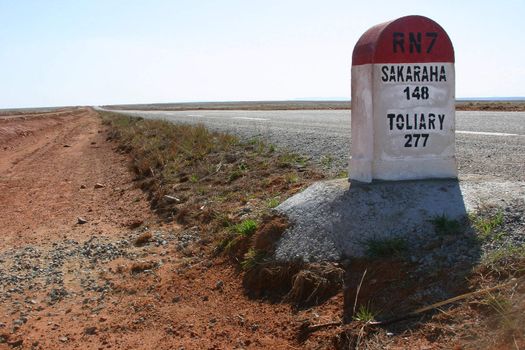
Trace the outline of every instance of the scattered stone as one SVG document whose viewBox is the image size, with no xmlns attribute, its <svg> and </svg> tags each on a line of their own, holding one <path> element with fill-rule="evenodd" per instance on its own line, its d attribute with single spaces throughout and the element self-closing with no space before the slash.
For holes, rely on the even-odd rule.
<svg viewBox="0 0 525 350">
<path fill-rule="evenodd" d="M 60 337 L 59 336 L 59 341 L 64 343 L 68 341 L 69 340 L 68 337 L 64 336 Z"/>
<path fill-rule="evenodd" d="M 134 274 L 143 272 L 149 270 L 153 269 L 156 265 L 156 264 L 157 263 L 149 261 L 151 262 L 137 262 L 132 264 L 131 269 L 131 273 L 135 273 Z"/>
<path fill-rule="evenodd" d="M 51 305 L 61 300 L 68 295 L 68 292 L 63 288 L 53 288 L 48 294 L 49 299 L 48 303 Z"/>
<path fill-rule="evenodd" d="M 77 218 L 77 222 L 79 225 L 86 224 L 88 222 L 85 218 L 79 217 Z"/>
<path fill-rule="evenodd" d="M 100 183 L 96 183 L 94 186 L 95 189 L 103 188 L 106 186 Z"/>
<path fill-rule="evenodd" d="M 64 144 L 63 147 L 66 148 L 70 147 L 72 146 L 68 144 Z"/>
<path fill-rule="evenodd" d="M 182 201 L 178 198 L 173 196 L 168 195 L 164 195 L 164 199 L 169 203 L 179 203 Z"/>
<path fill-rule="evenodd" d="M 93 335 L 97 333 L 97 328 L 94 326 L 90 326 L 92 327 L 86 327 L 84 330 L 84 334 L 89 335 Z"/>
<path fill-rule="evenodd" d="M 0 344 L 5 343 L 8 341 L 9 337 L 9 335 L 7 334 L 0 334 Z"/>
<path fill-rule="evenodd" d="M 223 286 L 224 286 L 224 282 L 222 280 L 218 280 L 220 281 L 217 281 L 215 285 L 214 290 L 222 290 Z"/>
<path fill-rule="evenodd" d="M 133 229 L 139 228 L 144 222 L 143 220 L 134 220 L 130 222 L 127 225 L 128 228 Z"/>
<path fill-rule="evenodd" d="M 172 298 L 172 303 L 177 303 L 181 301 L 181 297 L 179 296 L 174 296 L 176 297 Z"/>
<path fill-rule="evenodd" d="M 18 340 L 8 341 L 7 344 L 12 347 L 13 347 L 13 348 L 22 346 L 23 342 L 23 339 L 16 339 Z"/>
<path fill-rule="evenodd" d="M 27 319 L 17 319 L 13 321 L 13 324 L 16 326 L 20 326 L 24 324 L 25 322 L 26 324 Z"/>
</svg>

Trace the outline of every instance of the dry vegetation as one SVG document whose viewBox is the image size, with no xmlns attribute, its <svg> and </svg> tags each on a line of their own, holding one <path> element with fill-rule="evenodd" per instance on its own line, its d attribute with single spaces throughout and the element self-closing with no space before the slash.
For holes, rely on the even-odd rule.
<svg viewBox="0 0 525 350">
<path fill-rule="evenodd" d="M 111 126 L 110 138 L 118 142 L 120 151 L 130 153 L 137 185 L 149 194 L 152 207 L 165 221 L 175 220 L 186 227 L 198 226 L 201 232 L 206 232 L 210 255 L 224 257 L 237 265 L 247 292 L 252 297 L 288 302 L 300 309 L 324 302 L 345 288 L 344 312 L 339 310 L 345 322 L 331 322 L 324 324 L 304 324 L 297 335 L 306 348 L 313 343 L 323 345 L 317 348 L 359 349 L 410 349 L 415 348 L 438 349 L 521 349 L 525 347 L 524 327 L 525 285 L 525 247 L 512 247 L 498 250 L 486 257 L 476 266 L 458 267 L 429 276 L 416 273 L 417 267 L 403 256 L 404 245 L 397 241 L 371 245 L 369 258 L 346 261 L 341 264 L 306 264 L 300 261 L 287 264 L 278 263 L 273 260 L 274 245 L 289 224 L 286 219 L 273 213 L 272 209 L 280 202 L 323 176 L 298 155 L 281 152 L 259 140 L 244 143 L 229 135 L 210 132 L 202 126 L 177 125 L 162 121 L 145 120 L 111 113 L 101 113 L 104 123 Z M 414 298 L 430 285 L 444 285 L 449 293 L 459 297 L 446 301 Z M 483 240 L 500 223 L 470 217 L 472 226 Z M 437 234 L 454 235 L 460 228 L 443 218 L 435 222 Z M 453 282 L 450 276 L 458 271 L 465 274 Z M 150 238 L 143 237 L 135 244 L 141 244 Z M 136 266 L 137 271 L 151 266 Z"/>
<path fill-rule="evenodd" d="M 149 196 L 153 210 L 166 221 L 174 221 L 186 227 L 197 226 L 209 236 L 204 238 L 212 243 L 214 255 L 228 255 L 245 271 L 255 270 L 273 253 L 274 245 L 288 224 L 284 219 L 274 215 L 271 210 L 283 200 L 302 189 L 312 182 L 324 178 L 321 173 L 307 166 L 307 159 L 296 154 L 276 151 L 274 147 L 255 139 L 244 143 L 229 135 L 211 132 L 201 125 L 195 126 L 173 124 L 165 121 L 147 120 L 104 112 L 100 114 L 106 124 L 111 125 L 110 139 L 118 140 L 120 150 L 130 154 L 132 161 L 131 166 L 136 175 L 136 182 Z"/>
<path fill-rule="evenodd" d="M 350 101 L 257 101 L 247 102 L 209 102 L 187 103 L 172 103 L 150 104 L 117 105 L 105 106 L 105 108 L 121 110 L 170 110 L 174 111 L 191 110 L 302 110 L 309 109 L 313 110 L 322 109 L 350 109 Z"/>
<path fill-rule="evenodd" d="M 259 221 L 275 202 L 282 200 L 303 188 L 311 182 L 323 178 L 320 173 L 305 166 L 307 160 L 295 154 L 275 152 L 275 147 L 256 140 L 242 144 L 234 136 L 218 133 L 212 133 L 202 126 L 176 125 L 165 121 L 147 120 L 108 113 L 101 113 L 106 123 L 112 126 L 111 138 L 119 141 L 119 150 L 130 154 L 132 161 L 131 167 L 136 174 L 136 183 L 149 193 L 153 209 L 167 221 L 174 220 L 184 225 L 192 225 L 205 226 L 207 232 L 218 233 L 226 229 L 230 232 L 245 219 Z"/>
<path fill-rule="evenodd" d="M 151 104 L 115 105 L 105 106 L 105 108 L 120 110 L 161 110 L 174 111 L 197 110 L 348 110 L 352 107 L 350 101 L 255 101 L 253 102 L 212 102 L 190 103 L 173 103 Z M 456 101 L 456 110 L 463 111 L 471 110 L 498 111 L 525 111 L 525 101 Z"/>
<path fill-rule="evenodd" d="M 521 111 L 525 111 L 525 101 L 457 101 L 456 104 L 456 110 L 463 111 Z"/>
</svg>

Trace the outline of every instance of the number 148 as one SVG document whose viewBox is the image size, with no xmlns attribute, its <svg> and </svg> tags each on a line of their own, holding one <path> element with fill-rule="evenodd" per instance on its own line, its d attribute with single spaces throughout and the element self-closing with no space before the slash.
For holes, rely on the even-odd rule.
<svg viewBox="0 0 525 350">
<path fill-rule="evenodd" d="M 405 93 L 406 97 L 407 100 L 414 99 L 421 100 L 419 99 L 427 100 L 429 97 L 429 87 L 425 86 L 420 87 L 418 86 L 411 90 L 410 87 L 406 87 L 403 91 Z"/>
</svg>

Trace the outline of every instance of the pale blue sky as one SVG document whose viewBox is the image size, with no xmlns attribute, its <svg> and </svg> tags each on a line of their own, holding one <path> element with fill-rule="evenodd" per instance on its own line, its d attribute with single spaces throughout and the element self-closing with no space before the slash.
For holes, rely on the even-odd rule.
<svg viewBox="0 0 525 350">
<path fill-rule="evenodd" d="M 456 49 L 457 97 L 525 96 L 525 0 L 477 1 L 443 0 L 439 1 L 405 0 L 392 1 L 286 0 L 194 0 L 152 1 L 82 0 L 54 1 L 0 0 L 0 108 L 71 105 L 93 105 L 127 103 L 247 100 L 278 100 L 302 98 L 349 98 L 351 57 L 353 47 L 361 34 L 373 25 L 405 15 L 417 14 L 427 16 L 440 23 L 449 34 Z"/>
</svg>

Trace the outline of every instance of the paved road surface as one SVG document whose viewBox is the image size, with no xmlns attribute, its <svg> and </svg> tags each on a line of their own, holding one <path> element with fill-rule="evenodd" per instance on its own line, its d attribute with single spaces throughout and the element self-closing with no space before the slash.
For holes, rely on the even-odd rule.
<svg viewBox="0 0 525 350">
<path fill-rule="evenodd" d="M 213 130 L 231 133 L 245 139 L 260 138 L 279 147 L 310 156 L 313 160 L 322 166 L 329 167 L 330 172 L 335 173 L 346 170 L 351 145 L 350 134 L 350 123 L 351 113 L 347 110 L 246 111 L 126 111 L 125 113 L 146 118 L 161 119 L 186 123 L 201 123 Z M 457 111 L 456 116 L 456 143 L 460 174 L 474 174 L 491 175 L 507 179 L 525 180 L 525 112 L 467 112 Z"/>
</svg>

